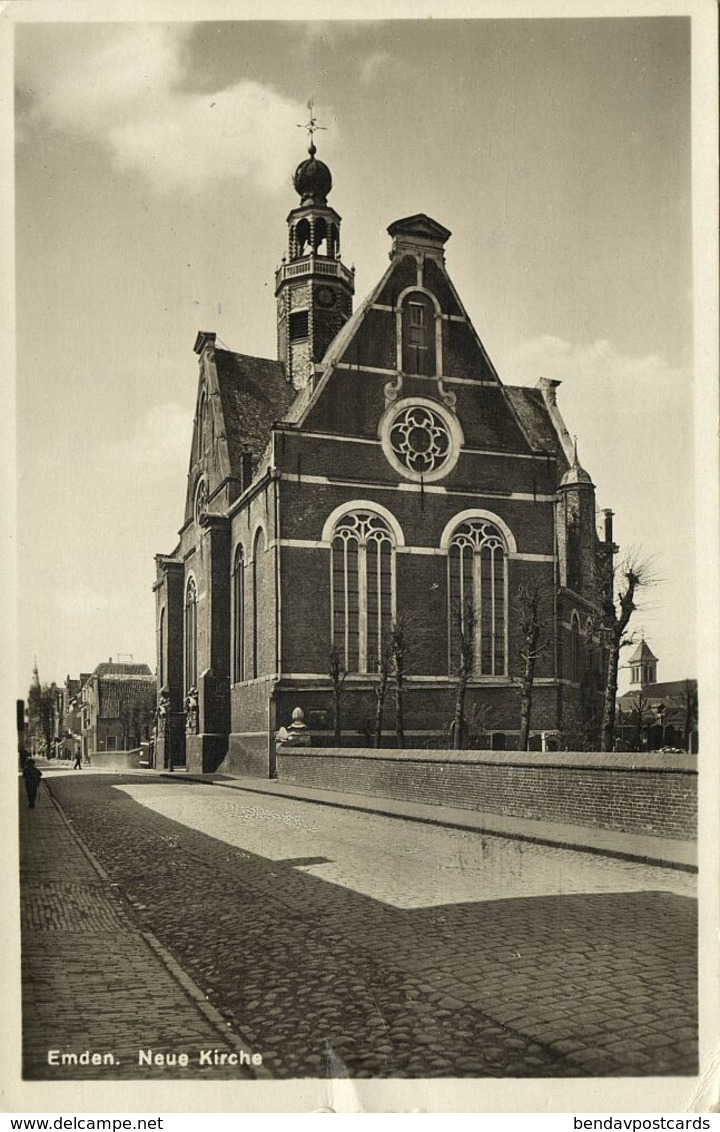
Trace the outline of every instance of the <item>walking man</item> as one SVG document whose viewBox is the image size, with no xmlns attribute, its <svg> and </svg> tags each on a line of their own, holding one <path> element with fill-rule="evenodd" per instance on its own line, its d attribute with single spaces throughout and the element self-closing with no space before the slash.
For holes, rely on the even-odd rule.
<svg viewBox="0 0 720 1132">
<path fill-rule="evenodd" d="M 82 764 L 81 749 L 82 748 L 78 747 L 73 768 L 74 769 L 82 769 Z"/>
<path fill-rule="evenodd" d="M 29 805 L 29 808 L 34 808 L 42 773 L 37 767 L 33 758 L 29 756 L 24 766 L 23 773 Z"/>
</svg>

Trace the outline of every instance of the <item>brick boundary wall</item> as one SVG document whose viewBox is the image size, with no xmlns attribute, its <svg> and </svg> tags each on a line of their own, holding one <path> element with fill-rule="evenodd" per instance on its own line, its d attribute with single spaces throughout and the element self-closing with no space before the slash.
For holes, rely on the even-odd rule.
<svg viewBox="0 0 720 1132">
<path fill-rule="evenodd" d="M 118 770 L 139 768 L 143 759 L 147 760 L 147 755 L 144 755 L 141 747 L 128 751 L 90 752 L 90 763 L 83 762 L 83 768 L 91 769 L 114 769 Z"/>
<path fill-rule="evenodd" d="M 640 755 L 561 752 L 523 755 L 516 752 L 387 751 L 329 748 L 286 748 L 277 755 L 278 780 L 286 784 L 373 795 L 429 804 L 446 805 L 513 816 L 683 839 L 694 838 L 697 826 L 697 759 L 686 755 Z"/>
</svg>

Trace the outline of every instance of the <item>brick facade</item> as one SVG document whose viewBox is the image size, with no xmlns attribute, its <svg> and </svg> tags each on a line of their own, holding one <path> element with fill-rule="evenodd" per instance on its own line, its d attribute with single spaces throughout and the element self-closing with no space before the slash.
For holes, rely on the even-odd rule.
<svg viewBox="0 0 720 1132">
<path fill-rule="evenodd" d="M 408 644 L 405 726 L 408 743 L 432 748 L 447 743 L 456 681 L 456 608 L 477 618 L 474 674 L 467 693 L 466 714 L 476 720 L 474 742 L 512 747 L 518 731 L 522 639 L 516 605 L 521 587 L 539 587 L 547 644 L 537 664 L 531 732 L 553 743 L 569 717 L 597 709 L 601 668 L 599 587 L 612 565 L 612 541 L 596 533 L 594 489 L 557 411 L 554 382 L 541 381 L 535 390 L 503 386 L 455 291 L 444 263 L 448 230 L 422 214 L 393 223 L 390 267 L 358 311 L 352 314 L 354 278 L 339 258 L 340 217 L 326 204 L 331 174 L 313 154 L 295 173 L 301 204 L 288 216 L 288 253 L 276 275 L 278 362 L 221 351 L 212 332 L 198 334 L 199 382 L 183 528 L 175 551 L 155 557 L 159 668 L 164 674 L 167 715 L 159 757 L 195 769 L 273 773 L 272 732 L 301 705 L 319 742 L 332 742 L 334 728 L 329 658 L 335 646 L 347 671 L 342 691 L 342 736 L 347 745 L 367 744 L 378 650 L 385 647 L 394 617 L 404 619 Z M 392 697 L 385 707 L 384 741 L 393 741 Z"/>
</svg>

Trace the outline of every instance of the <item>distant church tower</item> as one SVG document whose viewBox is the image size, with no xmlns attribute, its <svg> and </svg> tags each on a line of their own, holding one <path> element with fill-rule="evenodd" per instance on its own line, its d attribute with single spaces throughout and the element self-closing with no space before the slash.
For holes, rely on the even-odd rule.
<svg viewBox="0 0 720 1132">
<path fill-rule="evenodd" d="M 299 205 L 288 214 L 288 251 L 276 273 L 278 358 L 284 365 L 287 378 L 297 390 L 312 383 L 317 363 L 321 361 L 329 345 L 352 313 L 354 286 L 354 271 L 347 270 L 340 258 L 340 232 L 341 218 L 326 201 L 332 186 L 332 178 L 329 168 L 315 157 L 316 148 L 311 139 L 308 158 L 298 166 L 294 175 L 294 186 L 301 199 Z M 308 128 L 311 135 L 318 128 L 312 116 Z"/>
<path fill-rule="evenodd" d="M 657 682 L 657 666 L 658 660 L 651 651 L 645 640 L 642 639 L 638 647 L 629 659 L 628 664 L 631 670 L 631 687 L 636 685 L 641 688 Z"/>
</svg>

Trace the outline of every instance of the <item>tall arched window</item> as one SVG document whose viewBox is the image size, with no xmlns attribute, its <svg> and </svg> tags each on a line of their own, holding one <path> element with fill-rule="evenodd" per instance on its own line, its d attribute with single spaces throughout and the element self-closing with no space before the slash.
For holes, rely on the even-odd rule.
<svg viewBox="0 0 720 1132">
<path fill-rule="evenodd" d="M 261 559 L 265 548 L 265 539 L 263 529 L 258 529 L 254 543 L 252 567 L 253 632 L 252 637 L 252 675 L 254 680 L 259 674 L 259 649 L 260 645 L 259 606 L 259 571 L 262 565 Z"/>
<path fill-rule="evenodd" d="M 390 631 L 393 613 L 394 542 L 389 525 L 383 517 L 366 510 L 358 510 L 342 516 L 335 528 L 332 541 L 332 640 L 347 671 L 363 673 L 374 670 Z"/>
<path fill-rule="evenodd" d="M 473 623 L 474 657 L 473 672 L 474 676 L 501 676 L 506 674 L 507 662 L 507 548 L 501 532 L 492 522 L 478 517 L 462 523 L 454 533 L 449 546 L 449 574 L 451 666 L 456 667 L 459 647 L 458 618 L 460 614 L 464 628 Z"/>
<path fill-rule="evenodd" d="M 597 652 L 594 645 L 594 636 L 592 619 L 588 617 L 585 623 L 581 644 L 581 675 L 586 671 L 590 672 L 597 670 L 598 664 Z"/>
<path fill-rule="evenodd" d="M 161 610 L 159 626 L 158 655 L 158 691 L 164 687 L 165 683 L 165 620 L 166 614 L 164 606 Z"/>
<path fill-rule="evenodd" d="M 197 684 L 197 592 L 195 580 L 191 575 L 188 581 L 186 590 L 185 609 L 185 694 Z"/>
<path fill-rule="evenodd" d="M 571 662 L 570 669 L 571 667 L 570 677 L 572 682 L 580 682 L 581 654 L 580 623 L 577 615 L 573 614 L 571 621 L 571 649 L 570 656 Z"/>
<path fill-rule="evenodd" d="M 245 680 L 245 566 L 243 548 L 239 546 L 236 552 L 234 562 L 233 590 L 234 606 L 234 647 L 233 668 L 234 682 L 238 683 Z"/>
</svg>

